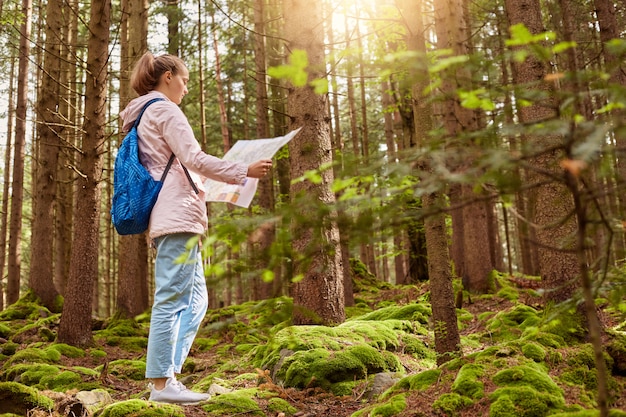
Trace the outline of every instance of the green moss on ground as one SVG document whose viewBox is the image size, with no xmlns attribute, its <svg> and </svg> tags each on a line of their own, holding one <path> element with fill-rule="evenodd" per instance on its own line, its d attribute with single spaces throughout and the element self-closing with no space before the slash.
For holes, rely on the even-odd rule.
<svg viewBox="0 0 626 417">
<path fill-rule="evenodd" d="M 537 310 L 529 306 L 522 304 L 518 304 L 509 309 L 498 313 L 487 321 L 487 329 L 494 339 L 501 341 L 515 340 L 519 338 L 524 330 L 529 327 L 535 327 L 540 324 L 541 318 Z"/>
<path fill-rule="evenodd" d="M 493 382 L 500 387 L 489 396 L 491 401 L 490 416 L 495 417 L 501 417 L 515 415 L 522 415 L 530 417 L 540 417 L 556 411 L 561 411 L 565 403 L 562 390 L 539 365 L 533 366 L 529 365 L 514 366 L 500 371 L 493 377 Z"/>
<path fill-rule="evenodd" d="M 485 367 L 482 365 L 469 363 L 464 365 L 459 371 L 455 380 L 452 385 L 452 391 L 464 397 L 467 397 L 473 399 L 481 399 L 484 395 L 484 383 L 479 379 L 485 374 Z"/>
<path fill-rule="evenodd" d="M 580 411 L 568 412 L 552 414 L 551 417 L 600 417 L 600 410 L 582 410 Z M 626 417 L 626 411 L 614 409 L 609 411 L 609 417 Z"/>
<path fill-rule="evenodd" d="M 282 413 L 287 416 L 291 416 L 298 412 L 296 408 L 292 406 L 286 401 L 282 399 L 277 397 L 273 397 L 268 400 L 267 408 L 271 413 L 275 414 Z"/>
<path fill-rule="evenodd" d="M 48 347 L 43 349 L 32 347 L 17 351 L 3 365 L 3 369 L 7 369 L 15 364 L 24 363 L 45 363 L 50 364 L 59 362 L 62 355 L 56 348 Z"/>
<path fill-rule="evenodd" d="M 474 403 L 471 399 L 456 393 L 447 393 L 441 395 L 438 399 L 434 401 L 433 405 L 433 409 L 437 410 L 447 416 L 456 416 L 458 411 L 464 407 L 470 406 Z"/>
<path fill-rule="evenodd" d="M 546 352 L 545 348 L 538 344 L 533 342 L 529 342 L 524 344 L 521 349 L 524 356 L 536 362 L 543 362 L 546 358 Z"/>
<path fill-rule="evenodd" d="M 25 385 L 32 386 L 38 384 L 42 378 L 55 375 L 61 372 L 61 368 L 59 366 L 42 363 L 19 363 L 5 370 L 2 374 L 3 379 L 10 381 L 17 381 L 19 378 L 19 382 Z"/>
<path fill-rule="evenodd" d="M 370 375 L 385 371 L 398 372 L 403 370 L 402 365 L 395 357 L 368 345 L 360 345 L 352 346 L 338 352 L 333 352 L 320 348 L 296 352 L 285 359 L 280 369 L 275 375 L 275 379 L 288 387 L 303 388 L 314 386 L 330 389 L 331 385 L 338 382 L 360 380 Z"/>
<path fill-rule="evenodd" d="M 430 369 L 416 374 L 405 377 L 398 381 L 392 389 L 392 392 L 399 389 L 405 390 L 418 391 L 425 390 L 434 384 L 438 382 L 442 372 L 440 369 Z"/>
<path fill-rule="evenodd" d="M 391 306 L 378 309 L 359 317 L 358 320 L 363 321 L 374 321 L 397 320 L 404 320 L 419 323 L 423 325 L 428 325 L 428 321 L 432 313 L 430 305 L 426 304 L 415 303 L 402 306 Z"/>
<path fill-rule="evenodd" d="M 185 417 L 184 411 L 180 406 L 174 405 L 151 402 L 137 399 L 130 400 L 119 402 L 104 407 L 101 411 L 94 413 L 94 417 L 178 417 Z"/>
<path fill-rule="evenodd" d="M 369 406 L 352 414 L 351 417 L 391 417 L 399 414 L 404 411 L 407 405 L 406 402 L 406 394 L 403 393 L 392 396 L 381 403 Z"/>
<path fill-rule="evenodd" d="M 49 398 L 41 394 L 35 389 L 16 382 L 0 382 L 0 413 L 12 413 L 23 416 L 27 415 L 28 412 L 34 409 L 50 411 L 54 408 L 54 402 Z"/>
<path fill-rule="evenodd" d="M 259 416 L 263 417 L 266 415 L 255 400 L 261 393 L 258 389 L 244 389 L 220 395 L 212 399 L 206 404 L 202 405 L 202 409 L 206 412 L 208 416 L 212 416 L 216 417 L 242 415 L 253 416 Z"/>
<path fill-rule="evenodd" d="M 520 386 L 500 388 L 495 391 L 489 396 L 491 401 L 490 412 L 490 417 L 509 417 L 514 416 L 537 417 L 544 417 L 556 411 L 560 411 L 564 404 L 563 397 L 541 392 L 530 386 Z"/>
<path fill-rule="evenodd" d="M 113 361 L 108 364 L 108 373 L 120 377 L 138 381 L 145 379 L 145 370 L 146 366 L 145 361 L 120 359 Z M 103 369 L 103 365 L 96 367 L 95 371 L 100 373 Z"/>
</svg>

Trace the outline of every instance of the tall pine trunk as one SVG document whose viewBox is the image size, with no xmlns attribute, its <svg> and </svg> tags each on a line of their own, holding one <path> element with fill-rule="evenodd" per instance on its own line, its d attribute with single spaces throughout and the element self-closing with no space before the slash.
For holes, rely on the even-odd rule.
<svg viewBox="0 0 626 417">
<path fill-rule="evenodd" d="M 103 161 L 102 157 L 105 138 L 105 116 L 108 68 L 108 53 L 111 5 L 110 0 L 94 0 L 91 4 L 88 47 L 84 134 L 81 150 L 81 158 L 78 165 L 80 174 L 78 181 L 74 218 L 79 227 L 75 228 L 73 236 L 74 244 L 71 255 L 70 272 L 58 334 L 58 341 L 75 346 L 90 346 L 93 342 L 91 329 L 92 319 L 92 303 L 94 286 L 98 278 L 98 259 L 101 181 Z"/>
<path fill-rule="evenodd" d="M 116 308 L 116 314 L 122 317 L 133 317 L 143 312 L 149 307 L 148 280 L 150 279 L 148 271 L 148 250 L 145 235 L 119 236 L 119 255 L 117 273 L 117 290 L 115 294 Z M 148 9 L 149 5 L 147 0 L 123 2 L 125 9 L 124 17 L 122 23 L 121 55 L 120 88 L 120 111 L 127 105 L 133 95 L 129 82 L 132 69 L 137 61 L 147 50 L 148 22 Z M 119 140 L 123 140 L 123 135 L 120 135 Z M 106 292 L 111 296 L 110 291 Z"/>
<path fill-rule="evenodd" d="M 59 154 L 62 144 L 61 140 L 65 125 L 58 107 L 58 98 L 60 94 L 62 25 L 63 27 L 62 13 L 64 1 L 50 0 L 47 5 L 46 39 L 42 85 L 37 106 L 39 157 L 36 162 L 37 166 L 34 184 L 32 234 L 31 239 L 31 259 L 35 260 L 30 267 L 30 287 L 48 309 L 55 311 L 59 309 L 55 302 L 58 294 L 54 284 L 54 252 L 53 247 L 54 239 L 49 238 L 54 235 L 54 212 Z"/>
<path fill-rule="evenodd" d="M 28 96 L 28 91 L 32 5 L 32 0 L 22 0 L 22 13 L 24 17 L 21 29 L 19 52 L 18 78 L 16 112 L 15 141 L 13 163 L 11 207 L 11 213 L 9 229 L 8 277 L 6 299 L 8 305 L 17 301 L 20 294 L 21 264 L 22 209 L 24 194 L 24 166 Z"/>
<path fill-rule="evenodd" d="M 345 321 L 344 293 L 340 243 L 334 208 L 335 198 L 331 188 L 333 173 L 330 168 L 321 173 L 322 181 L 318 184 L 308 181 L 291 183 L 292 200 L 306 195 L 319 204 L 310 204 L 302 214 L 305 218 L 320 218 L 313 210 L 327 209 L 320 222 L 293 230 L 292 251 L 300 258 L 294 259 L 294 277 L 302 277 L 299 281 L 293 284 L 292 291 L 294 307 L 293 324 L 335 324 Z M 292 178 L 299 178 L 306 172 L 331 163 L 332 153 L 327 98 L 327 94 L 317 94 L 309 84 L 301 87 L 290 86 L 287 112 L 290 117 L 292 128 L 302 127 L 302 131 L 289 144 Z M 288 51 L 302 50 L 306 52 L 309 64 L 307 69 L 309 81 L 325 76 L 324 38 L 322 10 L 320 1 L 286 0 L 283 5 L 285 23 L 284 34 Z"/>
<path fill-rule="evenodd" d="M 447 236 L 444 210 L 445 204 L 445 195 L 441 192 L 434 192 L 423 195 L 422 200 L 423 211 L 429 213 L 424 222 L 425 236 L 428 261 L 433 319 L 433 329 L 435 337 L 435 349 L 437 353 L 437 363 L 441 364 L 453 358 L 460 350 L 460 341 L 452 283 L 452 274 L 448 249 Z M 415 134 L 419 144 L 426 148 L 427 134 L 432 129 L 433 121 L 433 109 L 428 99 L 423 94 L 430 82 L 428 71 L 424 68 L 420 73 L 415 74 L 416 78 L 412 91 L 415 120 Z M 410 34 L 407 44 L 408 49 L 417 51 L 425 57 L 426 49 L 422 12 L 423 8 L 422 0 L 402 0 L 401 7 L 406 25 Z M 424 161 L 420 167 L 427 172 L 431 172 L 428 161 Z"/>
<path fill-rule="evenodd" d="M 531 221 L 535 226 L 540 273 L 546 289 L 545 296 L 547 302 L 559 303 L 570 299 L 573 294 L 575 287 L 572 283 L 580 273 L 577 257 L 561 245 L 575 235 L 577 228 L 576 221 L 568 215 L 574 210 L 572 198 L 565 185 L 556 181 L 550 181 L 527 193 L 528 207 Z M 530 123 L 544 122 L 555 116 L 555 105 L 551 85 L 545 82 L 544 78 L 548 71 L 544 63 L 531 55 L 525 61 L 512 63 L 513 81 L 517 89 L 534 88 L 543 89 L 549 98 L 540 102 L 520 108 L 518 116 L 521 123 Z M 559 166 L 559 161 L 566 155 L 556 150 L 561 143 L 562 138 L 554 134 L 526 136 L 523 138 L 528 148 L 536 150 L 553 149 L 536 154 L 530 162 L 541 170 L 553 172 L 555 176 L 563 176 L 563 171 Z M 539 0 L 505 0 L 506 11 L 511 25 L 523 23 L 532 34 L 542 33 L 544 29 Z M 537 184 L 550 178 L 529 169 L 526 173 L 525 183 L 530 184 Z"/>
</svg>

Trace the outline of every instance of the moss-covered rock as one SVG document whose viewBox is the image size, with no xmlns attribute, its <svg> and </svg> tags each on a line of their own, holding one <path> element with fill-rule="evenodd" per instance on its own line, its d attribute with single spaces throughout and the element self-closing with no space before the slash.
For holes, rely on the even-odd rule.
<svg viewBox="0 0 626 417">
<path fill-rule="evenodd" d="M 614 375 L 626 376 L 626 336 L 620 336 L 612 340 L 606 347 L 607 354 L 613 359 L 613 364 L 612 371 Z"/>
<path fill-rule="evenodd" d="M 220 395 L 211 400 L 206 404 L 202 405 L 202 409 L 206 412 L 208 416 L 220 417 L 225 416 L 243 415 L 254 416 L 256 415 L 261 417 L 266 416 L 254 398 L 260 395 L 260 391 L 256 389 L 244 389 Z"/>
<path fill-rule="evenodd" d="M 519 386 L 499 388 L 490 395 L 491 404 L 490 407 L 490 417 L 509 417 L 513 416 L 536 417 L 544 417 L 555 411 L 559 411 L 564 404 L 563 397 L 539 391 L 530 386 L 524 385 Z"/>
<path fill-rule="evenodd" d="M 146 366 L 145 361 L 120 359 L 113 361 L 108 364 L 108 373 L 116 376 L 138 381 L 145 379 L 145 372 Z M 102 372 L 104 366 L 100 366 L 95 369 L 98 372 Z"/>
<path fill-rule="evenodd" d="M 402 306 L 391 306 L 377 309 L 358 318 L 360 320 L 365 321 L 372 320 L 376 321 L 393 320 L 403 320 L 417 322 L 423 325 L 427 325 L 429 318 L 432 314 L 431 306 L 428 304 L 415 303 Z"/>
<path fill-rule="evenodd" d="M 520 339 L 521 340 L 536 342 L 545 347 L 556 349 L 562 348 L 566 346 L 565 340 L 560 336 L 556 334 L 546 332 L 539 329 L 539 327 L 532 326 L 525 329 Z"/>
<path fill-rule="evenodd" d="M 546 393 L 560 398 L 563 403 L 563 391 L 550 377 L 545 370 L 541 370 L 538 368 L 527 365 L 520 365 L 504 369 L 498 372 L 493 378 L 493 382 L 498 386 L 517 387 L 526 386 L 531 387 L 537 391 Z"/>
<path fill-rule="evenodd" d="M 582 315 L 574 309 L 566 310 L 561 308 L 557 311 L 551 312 L 552 308 L 547 308 L 543 315 L 549 317 L 541 323 L 540 330 L 544 332 L 554 334 L 559 336 L 568 344 L 576 343 L 582 341 L 586 335 L 586 331 L 584 325 L 584 319 Z"/>
<path fill-rule="evenodd" d="M 538 344 L 533 342 L 523 344 L 521 349 L 524 356 L 537 362 L 543 362 L 546 358 L 546 351 L 543 347 Z"/>
<path fill-rule="evenodd" d="M 4 363 L 3 368 L 7 369 L 15 364 L 24 363 L 48 363 L 46 364 L 58 363 L 62 355 L 58 350 L 49 347 L 43 349 L 31 347 L 18 351 Z"/>
<path fill-rule="evenodd" d="M 9 339 L 10 335 L 14 332 L 13 331 L 7 324 L 0 322 L 0 338 Z"/>
<path fill-rule="evenodd" d="M 373 405 L 353 413 L 351 417 L 391 417 L 399 414 L 406 409 L 406 394 L 402 393 L 391 396 L 382 403 Z"/>
<path fill-rule="evenodd" d="M 295 414 L 298 410 L 292 406 L 286 401 L 278 397 L 273 397 L 268 400 L 267 408 L 270 412 L 275 414 L 282 413 L 287 416 L 291 416 Z"/>
<path fill-rule="evenodd" d="M 81 358 L 85 356 L 85 351 L 79 348 L 65 344 L 61 343 L 57 343 L 50 345 L 48 349 L 57 351 L 63 356 L 70 358 Z"/>
<path fill-rule="evenodd" d="M 399 389 L 415 391 L 416 390 L 425 390 L 432 385 L 436 383 L 439 379 L 442 373 L 441 369 L 432 369 L 424 371 L 417 374 L 408 376 L 401 379 L 393 388 L 393 390 Z"/>
<path fill-rule="evenodd" d="M 41 389 L 48 389 L 60 392 L 65 392 L 71 389 L 82 387 L 83 381 L 81 377 L 78 373 L 67 370 L 61 372 L 53 375 L 46 375 L 41 378 L 37 387 Z M 94 384 L 91 388 L 97 388 L 98 384 Z"/>
<path fill-rule="evenodd" d="M 453 416 L 457 415 L 458 411 L 463 408 L 473 404 L 473 402 L 470 398 L 460 395 L 457 393 L 447 393 L 441 395 L 438 399 L 434 401 L 433 405 L 433 409 L 437 410 L 447 416 Z"/>
<path fill-rule="evenodd" d="M 39 384 L 39 383 L 43 377 L 57 375 L 61 370 L 59 366 L 42 363 L 21 363 L 10 367 L 3 372 L 3 378 L 8 381 L 14 381 L 29 386 L 33 386 Z"/>
<path fill-rule="evenodd" d="M 137 399 L 130 400 L 114 403 L 105 407 L 99 412 L 94 413 L 94 417 L 180 417 L 185 417 L 184 411 L 180 406 L 174 405 L 151 402 Z"/>
<path fill-rule="evenodd" d="M 18 350 L 19 346 L 18 344 L 11 342 L 7 342 L 0 345 L 0 354 L 7 356 L 9 356 L 14 355 L 17 350 Z"/>
<path fill-rule="evenodd" d="M 29 411 L 36 409 L 51 411 L 54 407 L 54 402 L 49 398 L 41 394 L 35 389 L 16 382 L 0 382 L 0 413 L 11 413 L 23 416 L 27 415 Z"/>
<path fill-rule="evenodd" d="M 485 372 L 485 367 L 482 365 L 469 363 L 463 366 L 459 371 L 455 380 L 452 385 L 452 391 L 464 397 L 467 397 L 473 399 L 481 399 L 484 395 L 484 384 L 480 379 Z"/>
<path fill-rule="evenodd" d="M 568 412 L 552 414 L 551 417 L 600 417 L 600 410 L 581 410 L 579 411 Z M 609 411 L 609 417 L 626 417 L 626 411 L 614 409 Z"/>
<path fill-rule="evenodd" d="M 370 375 L 385 371 L 397 372 L 402 370 L 401 364 L 396 360 L 392 362 L 391 358 L 395 358 L 368 345 L 362 344 L 350 347 L 338 352 L 330 352 L 322 348 L 296 352 L 285 359 L 280 369 L 275 375 L 275 379 L 283 383 L 288 387 L 303 388 L 311 386 L 318 386 L 328 390 L 333 383 L 363 379 Z"/>
<path fill-rule="evenodd" d="M 336 327 L 316 326 L 295 326 L 286 328 L 276 333 L 272 339 L 265 345 L 257 347 L 254 351 L 254 365 L 259 368 L 273 370 L 281 359 L 281 352 L 287 350 L 296 352 L 317 349 L 323 349 L 331 351 L 339 351 L 344 349 L 348 346 L 367 344 L 379 350 L 397 351 L 401 349 L 403 335 L 417 331 L 412 322 L 391 319 L 384 321 L 366 321 L 358 320 L 346 322 Z M 431 354 L 434 359 L 434 353 Z"/>
<path fill-rule="evenodd" d="M 147 347 L 147 337 L 139 336 L 107 336 L 105 343 L 110 346 L 114 346 L 119 347 L 127 351 L 134 352 L 143 352 Z"/>
<path fill-rule="evenodd" d="M 541 318 L 537 310 L 529 306 L 522 304 L 518 304 L 508 310 L 499 312 L 487 321 L 487 327 L 491 336 L 499 340 L 514 340 L 519 338 L 524 330 L 529 327 L 535 327 L 539 325 Z"/>
</svg>

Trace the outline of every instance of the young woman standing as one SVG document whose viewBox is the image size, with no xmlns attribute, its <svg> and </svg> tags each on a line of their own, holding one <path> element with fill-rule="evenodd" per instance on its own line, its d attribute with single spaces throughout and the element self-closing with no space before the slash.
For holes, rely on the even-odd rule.
<svg viewBox="0 0 626 417">
<path fill-rule="evenodd" d="M 209 394 L 193 392 L 177 381 L 176 376 L 180 372 L 208 306 L 208 296 L 199 245 L 187 246 L 190 240 L 205 233 L 208 224 L 203 183 L 206 178 L 234 184 L 243 182 L 246 177 L 259 178 L 265 175 L 272 166 L 271 160 L 261 160 L 249 165 L 225 161 L 202 152 L 186 117 L 178 106 L 188 91 L 189 72 L 181 58 L 170 55 L 153 56 L 149 51 L 137 62 L 131 77 L 131 86 L 140 96 L 131 101 L 120 115 L 123 120 L 123 130 L 128 131 L 147 102 L 156 98 L 162 99 L 151 104 L 146 110 L 138 127 L 140 160 L 156 180 L 160 178 L 172 154 L 176 156 L 164 183 L 151 215 L 148 233 L 157 250 L 155 265 L 155 288 L 146 359 L 146 378 L 151 379 L 150 400 L 171 403 L 192 404 L 209 399 Z"/>
</svg>

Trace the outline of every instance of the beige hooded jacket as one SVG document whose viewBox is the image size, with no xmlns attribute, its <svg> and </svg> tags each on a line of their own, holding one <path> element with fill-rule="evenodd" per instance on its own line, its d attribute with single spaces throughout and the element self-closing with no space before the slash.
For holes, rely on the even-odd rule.
<svg viewBox="0 0 626 417">
<path fill-rule="evenodd" d="M 151 99 L 159 97 L 165 99 L 151 104 L 144 113 L 138 128 L 138 144 L 141 162 L 155 179 L 160 179 L 170 157 L 173 152 L 176 158 L 166 178 L 150 218 L 149 235 L 151 239 L 167 234 L 180 233 L 192 233 L 201 234 L 205 232 L 208 225 L 203 182 L 207 178 L 229 183 L 240 183 L 245 181 L 248 165 L 226 161 L 203 152 L 194 136 L 191 126 L 180 108 L 160 92 L 154 91 L 133 99 L 120 114 L 123 121 L 123 132 L 129 131 L 144 105 Z M 184 172 L 181 163 L 188 169 L 200 194 L 195 193 Z"/>
</svg>

